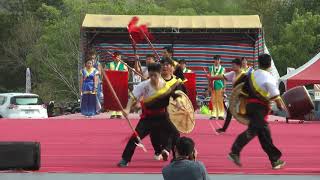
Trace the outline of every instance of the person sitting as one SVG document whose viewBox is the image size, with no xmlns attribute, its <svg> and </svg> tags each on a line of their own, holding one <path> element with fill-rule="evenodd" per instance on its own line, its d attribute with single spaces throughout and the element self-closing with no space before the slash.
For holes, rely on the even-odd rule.
<svg viewBox="0 0 320 180">
<path fill-rule="evenodd" d="M 195 149 L 195 145 L 194 141 L 190 138 L 186 137 L 182 137 L 177 140 L 175 147 L 176 158 L 168 165 L 163 168 L 162 173 L 164 180 L 208 180 L 209 178 L 208 174 L 204 165 L 202 162 L 196 160 L 197 155 L 197 151 Z"/>
</svg>

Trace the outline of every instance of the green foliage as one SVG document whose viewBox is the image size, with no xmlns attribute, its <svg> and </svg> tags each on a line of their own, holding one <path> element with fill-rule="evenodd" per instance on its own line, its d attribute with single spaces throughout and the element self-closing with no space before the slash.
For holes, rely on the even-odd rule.
<svg viewBox="0 0 320 180">
<path fill-rule="evenodd" d="M 24 89 L 24 75 L 26 67 L 30 67 L 32 72 L 33 90 L 43 96 L 45 100 L 66 101 L 76 98 L 78 94 L 78 68 L 80 28 L 85 13 L 119 15 L 123 14 L 138 15 L 148 14 L 153 15 L 239 15 L 258 14 L 261 18 L 264 29 L 266 41 L 281 75 L 285 73 L 287 66 L 296 67 L 300 66 L 313 56 L 319 50 L 320 38 L 319 16 L 320 0 L 201 0 L 76 0 L 0 0 L 0 71 L 5 73 L 0 78 L 0 91 L 18 91 Z"/>
<path fill-rule="evenodd" d="M 59 10 L 56 8 L 52 6 L 47 5 L 43 3 L 38 9 L 37 8 L 36 15 L 40 18 L 38 19 L 46 23 L 52 23 L 57 20 L 61 17 L 61 10 Z"/>
<path fill-rule="evenodd" d="M 81 19 L 77 12 L 72 14 L 64 18 L 62 16 L 59 20 L 52 24 L 48 25 L 32 51 L 28 57 L 28 62 L 31 69 L 34 72 L 39 76 L 34 87 L 36 92 L 46 100 L 54 99 L 59 101 L 75 99 L 78 95 L 78 66 L 77 66 L 79 55 L 79 24 L 81 23 Z"/>
<path fill-rule="evenodd" d="M 280 42 L 276 45 L 272 46 L 273 57 L 281 73 L 284 74 L 287 66 L 290 67 L 298 67 L 302 65 L 318 52 L 319 48 L 320 38 L 320 15 L 314 15 L 310 12 L 300 15 L 297 10 L 296 10 L 293 16 L 293 19 L 291 23 L 286 25 L 280 34 Z"/>
</svg>

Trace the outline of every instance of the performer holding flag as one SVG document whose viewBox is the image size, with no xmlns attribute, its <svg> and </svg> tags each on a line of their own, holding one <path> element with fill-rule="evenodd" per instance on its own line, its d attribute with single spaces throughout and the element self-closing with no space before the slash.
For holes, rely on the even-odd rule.
<svg viewBox="0 0 320 180">
<path fill-rule="evenodd" d="M 162 129 L 156 128 L 152 131 L 150 135 L 152 144 L 155 150 L 155 154 L 154 159 L 159 160 L 163 158 L 163 160 L 168 160 L 169 153 L 175 143 L 177 137 L 179 137 L 179 133 L 172 124 L 168 122 L 166 125 L 165 129 L 170 129 L 166 133 L 162 132 Z M 172 84 L 176 82 L 176 81 L 181 82 L 184 80 L 184 76 L 182 70 L 176 61 L 172 61 L 173 47 L 165 47 L 163 53 L 163 58 L 161 62 L 162 65 L 167 64 L 162 67 L 162 72 L 161 74 L 167 84 Z M 129 37 L 131 41 L 135 54 L 136 54 L 136 44 L 145 40 L 147 41 L 153 51 L 156 58 L 159 63 L 160 58 L 157 52 L 153 46 L 150 40 L 154 37 L 149 33 L 146 25 L 142 25 L 138 26 L 137 25 L 139 18 L 134 16 L 129 23 L 128 26 Z M 182 84 L 176 88 L 186 92 Z M 176 78 L 172 73 L 175 68 L 175 74 L 180 78 Z M 136 68 L 140 69 L 137 62 Z M 169 99 L 167 99 L 167 106 L 169 102 Z"/>
</svg>

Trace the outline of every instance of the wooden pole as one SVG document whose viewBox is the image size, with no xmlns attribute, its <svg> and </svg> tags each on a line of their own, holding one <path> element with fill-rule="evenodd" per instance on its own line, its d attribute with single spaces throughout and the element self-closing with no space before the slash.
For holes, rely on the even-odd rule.
<svg viewBox="0 0 320 180">
<path fill-rule="evenodd" d="M 142 148 L 145 152 L 147 151 L 143 144 L 142 143 L 141 139 L 137 133 L 136 132 L 131 122 L 128 117 L 128 116 L 124 110 L 124 109 L 116 93 L 115 92 L 111 83 L 104 70 L 102 73 L 107 83 L 107 84 L 109 87 L 114 98 L 115 98 L 118 105 L 121 109 L 121 110 L 131 129 L 136 136 L 137 140 L 138 140 L 138 144 L 135 144 L 139 147 Z"/>
</svg>

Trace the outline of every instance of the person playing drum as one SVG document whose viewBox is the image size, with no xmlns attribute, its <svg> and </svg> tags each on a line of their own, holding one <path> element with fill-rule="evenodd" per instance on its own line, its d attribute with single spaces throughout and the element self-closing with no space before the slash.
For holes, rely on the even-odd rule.
<svg viewBox="0 0 320 180">
<path fill-rule="evenodd" d="M 276 85 L 277 84 L 275 78 L 267 71 L 271 66 L 271 57 L 267 54 L 263 54 L 258 57 L 258 61 L 259 69 L 253 72 L 249 73 L 244 85 L 243 89 L 243 93 L 247 95 L 246 114 L 249 120 L 248 128 L 242 133 L 238 136 L 232 146 L 231 151 L 228 156 L 229 159 L 233 161 L 236 165 L 241 166 L 240 157 L 240 153 L 243 148 L 247 144 L 256 136 L 258 136 L 259 141 L 263 149 L 267 154 L 271 163 L 273 169 L 279 169 L 286 165 L 284 161 L 280 160 L 282 154 L 278 148 L 274 145 L 272 140 L 270 130 L 267 121 L 267 116 L 270 110 L 269 105 L 270 101 L 274 101 L 279 109 L 284 109 L 285 107 L 280 96 L 279 90 Z"/>
<path fill-rule="evenodd" d="M 165 148 L 172 146 L 168 140 L 169 136 L 173 130 L 171 129 L 174 128 L 169 120 L 169 117 L 166 108 L 168 106 L 170 97 L 178 98 L 177 97 L 174 92 L 181 86 L 182 82 L 181 80 L 177 79 L 167 82 L 161 77 L 160 73 L 161 69 L 161 65 L 157 63 L 153 63 L 148 66 L 149 79 L 144 81 L 140 83 L 134 88 L 133 92 L 133 96 L 129 100 L 125 111 L 126 117 L 129 113 L 131 108 L 134 104 L 136 99 L 143 98 L 142 105 L 142 113 L 139 121 L 135 129 L 135 133 L 132 135 L 125 148 L 122 155 L 122 158 L 118 164 L 119 167 L 126 167 L 131 160 L 133 155 L 138 141 L 136 137 L 138 136 L 142 139 L 152 132 L 156 132 L 152 130 L 158 129 L 161 130 L 161 134 L 159 142 L 162 145 L 163 151 L 171 151 Z M 179 106 L 179 103 L 176 104 Z"/>
<path fill-rule="evenodd" d="M 164 145 L 161 141 L 161 137 L 163 133 L 161 133 L 161 129 L 155 129 L 151 132 L 150 136 L 153 147 L 155 151 L 154 159 L 156 160 L 160 160 L 162 159 L 166 161 L 168 158 L 171 149 L 173 151 L 175 150 L 173 148 L 177 140 L 180 136 L 180 132 L 176 130 L 171 123 L 170 123 L 168 127 L 168 130 L 164 137 L 167 137 L 167 139 L 164 139 L 166 145 Z M 161 75 L 164 80 L 168 83 L 171 84 L 171 83 L 176 81 L 183 82 L 182 79 L 174 75 L 174 61 L 170 58 L 164 57 L 161 61 Z M 186 89 L 183 83 L 182 83 L 178 86 L 177 86 L 176 90 L 180 90 L 186 93 Z M 172 152 L 173 156 L 176 155 Z M 164 149 L 162 148 L 165 147 Z"/>
</svg>

